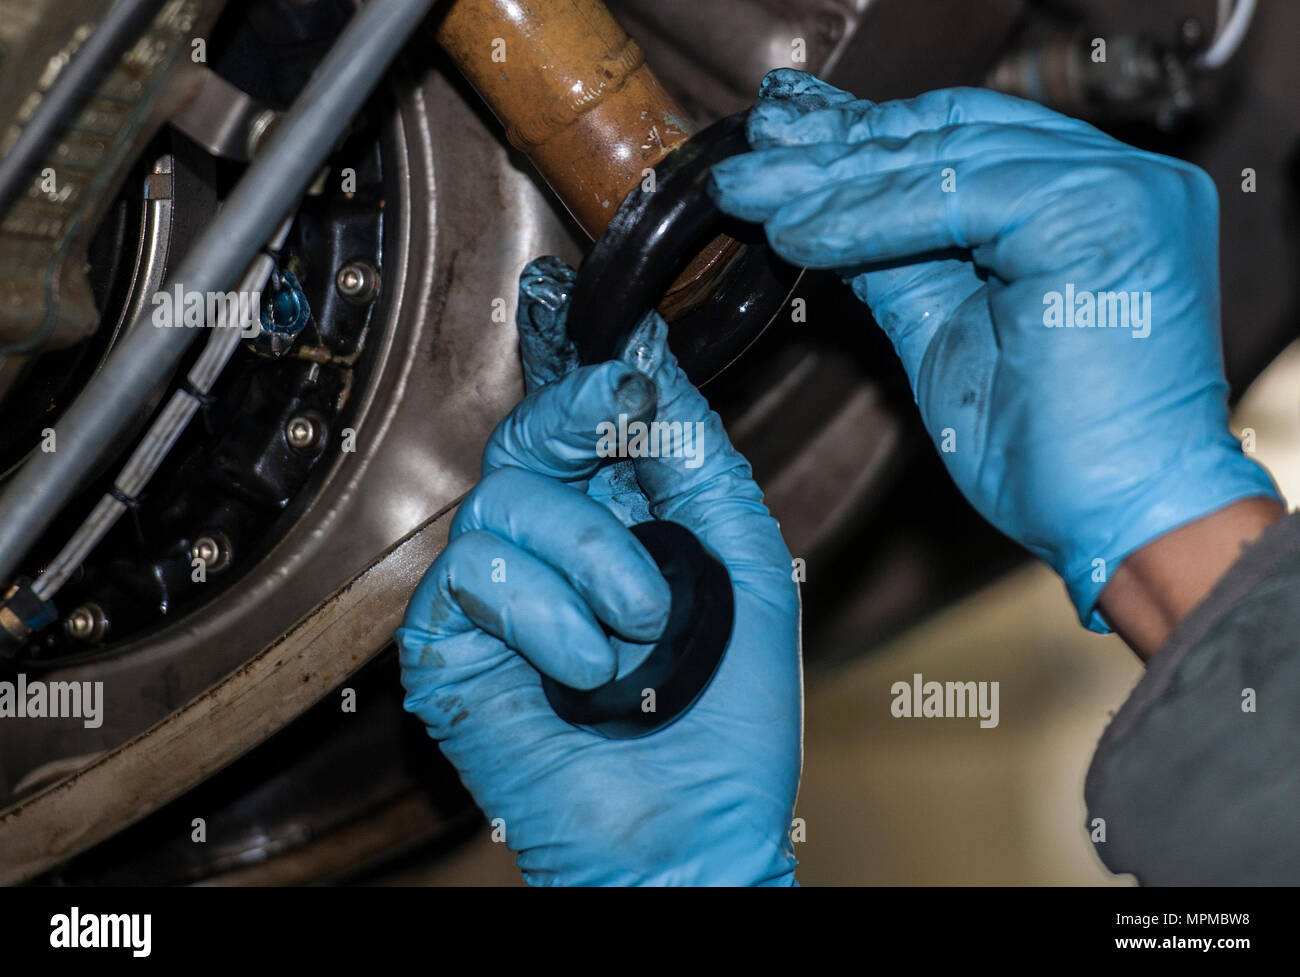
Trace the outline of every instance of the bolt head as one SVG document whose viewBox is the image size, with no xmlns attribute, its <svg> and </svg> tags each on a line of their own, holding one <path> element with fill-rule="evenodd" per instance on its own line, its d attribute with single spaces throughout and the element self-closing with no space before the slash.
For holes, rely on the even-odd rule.
<svg viewBox="0 0 1300 977">
<path fill-rule="evenodd" d="M 209 565 L 215 563 L 220 555 L 220 548 L 218 543 L 210 537 L 204 536 L 194 541 L 190 549 L 191 559 L 198 559 Z"/>
<path fill-rule="evenodd" d="M 352 261 L 341 267 L 336 276 L 336 286 L 340 294 L 346 298 L 355 302 L 370 302 L 378 293 L 379 281 L 378 270 L 364 261 Z"/>
<path fill-rule="evenodd" d="M 208 572 L 219 572 L 227 568 L 231 559 L 231 546 L 229 540 L 222 532 L 210 530 L 192 540 L 189 550 L 190 560 L 201 560 Z"/>
<path fill-rule="evenodd" d="M 93 629 L 95 619 L 87 609 L 79 607 L 71 613 L 68 619 L 67 626 L 69 632 L 72 636 L 80 638 L 88 638 Z"/>
<path fill-rule="evenodd" d="M 286 426 L 286 439 L 292 447 L 299 449 L 308 449 L 316 442 L 318 433 L 316 424 L 311 418 L 304 416 L 298 416 L 291 419 Z"/>
<path fill-rule="evenodd" d="M 351 295 L 359 293 L 364 284 L 364 276 L 353 266 L 346 266 L 339 272 L 338 283 L 340 290 L 345 294 Z"/>
<path fill-rule="evenodd" d="M 86 604 L 78 607 L 69 614 L 64 623 L 65 632 L 73 639 L 87 643 L 99 641 L 105 635 L 107 623 L 102 610 L 95 604 Z"/>
</svg>

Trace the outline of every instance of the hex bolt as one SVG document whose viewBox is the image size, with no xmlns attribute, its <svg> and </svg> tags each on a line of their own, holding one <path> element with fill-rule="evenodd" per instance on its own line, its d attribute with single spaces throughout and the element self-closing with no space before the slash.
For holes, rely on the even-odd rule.
<svg viewBox="0 0 1300 977">
<path fill-rule="evenodd" d="M 69 614 L 64 623 L 65 632 L 72 638 L 83 643 L 95 643 L 103 639 L 107 631 L 108 623 L 103 611 L 97 604 L 88 603 L 78 607 Z"/>
<path fill-rule="evenodd" d="M 320 427 L 312 417 L 304 414 L 293 417 L 285 426 L 285 437 L 291 447 L 297 450 L 306 451 L 318 446 L 320 438 Z"/>
<path fill-rule="evenodd" d="M 206 570 L 216 572 L 225 569 L 229 562 L 230 550 L 229 545 L 222 534 L 209 534 L 200 536 L 193 541 L 189 550 L 190 561 L 201 560 Z"/>
<path fill-rule="evenodd" d="M 336 274 L 336 286 L 340 294 L 351 302 L 368 303 L 377 296 L 379 289 L 379 272 L 374 266 L 365 261 L 358 260 L 348 262 Z"/>
</svg>

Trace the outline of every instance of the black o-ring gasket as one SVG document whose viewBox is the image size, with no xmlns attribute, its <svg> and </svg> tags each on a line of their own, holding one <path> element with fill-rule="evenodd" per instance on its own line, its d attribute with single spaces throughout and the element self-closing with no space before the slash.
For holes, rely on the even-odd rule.
<svg viewBox="0 0 1300 977">
<path fill-rule="evenodd" d="M 656 166 L 653 190 L 639 184 L 624 200 L 609 225 L 580 266 L 567 315 L 567 330 L 584 364 L 605 362 L 621 355 L 631 333 L 703 245 L 722 232 L 746 244 L 705 299 L 670 324 L 669 343 L 686 375 L 699 386 L 716 375 L 744 351 L 779 313 L 802 273 L 773 254 L 760 228 L 724 215 L 706 191 L 710 168 L 719 161 L 751 150 L 745 134 L 746 111 L 716 122 L 690 138 Z"/>
<path fill-rule="evenodd" d="M 711 683 L 730 640 L 734 616 L 734 594 L 726 567 L 685 527 L 670 521 L 648 521 L 629 527 L 657 564 L 671 591 L 671 611 L 665 631 L 645 659 L 627 674 L 591 691 L 578 691 L 542 675 L 542 686 L 554 712 L 570 723 L 608 738 L 625 739 L 648 735 L 666 727 L 690 709 Z M 653 689 L 653 701 L 645 692 Z"/>
<path fill-rule="evenodd" d="M 713 164 L 750 149 L 745 133 L 746 112 L 716 122 L 686 142 L 655 167 L 654 189 L 637 188 L 627 197 L 579 269 L 568 310 L 566 328 L 583 364 L 601 363 L 621 356 L 633 331 L 701 246 L 723 231 L 746 244 L 722 274 L 708 297 L 670 325 L 669 342 L 687 376 L 698 385 L 715 376 L 751 344 L 782 308 L 801 273 L 773 255 L 760 229 L 724 215 L 706 191 Z M 609 738 L 635 738 L 663 729 L 690 709 L 711 683 L 729 644 L 734 621 L 734 594 L 727 569 L 687 528 L 672 522 L 652 521 L 629 527 L 657 563 L 671 590 L 669 625 L 646 658 L 629 673 L 591 691 L 576 690 L 542 676 L 543 691 L 556 714 L 572 724 Z M 648 709 L 647 689 L 654 691 L 653 710 Z"/>
</svg>

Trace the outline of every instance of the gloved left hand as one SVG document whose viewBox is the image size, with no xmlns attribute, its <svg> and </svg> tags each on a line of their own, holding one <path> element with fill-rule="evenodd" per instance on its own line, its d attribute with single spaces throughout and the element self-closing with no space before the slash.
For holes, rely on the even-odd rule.
<svg viewBox="0 0 1300 977">
<path fill-rule="evenodd" d="M 791 263 L 838 270 L 890 337 L 912 384 L 922 419 L 958 488 L 987 520 L 1047 562 L 1061 575 L 1083 622 L 1099 632 L 1108 627 L 1097 606 L 1117 566 L 1157 538 L 1243 499 L 1279 498 L 1267 472 L 1245 455 L 1230 428 L 1219 328 L 1217 196 L 1213 180 L 1192 164 L 1129 147 L 1089 125 L 1032 103 L 980 89 L 951 89 L 881 104 L 860 100 L 805 73 L 780 68 L 767 76 L 746 125 L 752 151 L 713 166 L 713 193 L 723 211 L 762 224 L 775 251 Z"/>
<path fill-rule="evenodd" d="M 406 707 L 422 720 L 489 819 L 499 819 L 527 882 L 542 884 L 791 884 L 795 863 L 789 832 L 801 761 L 801 682 L 797 597 L 789 553 L 743 458 L 732 448 L 719 420 L 665 348 L 665 323 L 652 314 L 628 348 L 627 361 L 579 368 L 564 334 L 564 318 L 574 273 L 556 259 L 540 259 L 523 271 L 518 318 L 528 395 L 494 432 L 484 454 L 483 479 L 462 504 L 452 524 L 449 544 L 419 584 L 398 634 Z M 625 527 L 654 516 L 689 527 L 728 567 L 736 599 L 731 642 L 712 683 L 690 711 L 659 732 L 635 740 L 610 740 L 572 726 L 554 714 L 541 688 L 539 671 L 575 688 L 591 689 L 632 668 L 666 621 L 669 590 L 650 557 Z M 620 415 L 699 425 L 698 454 L 612 463 L 598 455 L 598 425 Z M 607 638 L 602 623 L 622 637 Z"/>
</svg>

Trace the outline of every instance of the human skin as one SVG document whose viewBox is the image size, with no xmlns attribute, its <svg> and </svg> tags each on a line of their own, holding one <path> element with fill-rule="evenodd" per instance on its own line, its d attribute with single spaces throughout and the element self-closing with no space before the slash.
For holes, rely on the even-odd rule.
<svg viewBox="0 0 1300 977">
<path fill-rule="evenodd" d="M 1101 595 L 1099 607 L 1104 617 L 1145 662 L 1151 659 L 1181 622 L 1210 592 L 1247 547 L 1286 514 L 1283 505 L 1272 498 L 1242 499 L 1159 537 L 1124 559 Z"/>
</svg>

